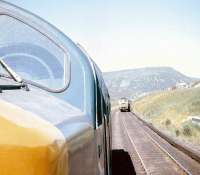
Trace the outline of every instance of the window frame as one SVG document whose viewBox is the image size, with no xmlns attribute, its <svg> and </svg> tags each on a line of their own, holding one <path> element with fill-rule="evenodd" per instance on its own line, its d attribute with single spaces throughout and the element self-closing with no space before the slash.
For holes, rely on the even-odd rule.
<svg viewBox="0 0 200 175">
<path fill-rule="evenodd" d="M 59 40 L 59 38 L 64 37 L 63 33 L 47 22 L 45 21 L 41 18 L 27 11 L 12 5 L 10 5 L 6 3 L 0 3 L 0 15 L 4 15 L 12 18 L 28 26 L 34 30 L 40 33 L 50 41 L 56 46 L 63 51 L 64 57 L 64 78 L 65 84 L 62 88 L 56 89 L 52 89 L 30 80 L 23 79 L 25 82 L 29 84 L 50 92 L 55 93 L 60 93 L 64 91 L 69 87 L 71 75 L 70 74 L 70 59 L 68 50 L 63 42 L 64 41 Z"/>
</svg>

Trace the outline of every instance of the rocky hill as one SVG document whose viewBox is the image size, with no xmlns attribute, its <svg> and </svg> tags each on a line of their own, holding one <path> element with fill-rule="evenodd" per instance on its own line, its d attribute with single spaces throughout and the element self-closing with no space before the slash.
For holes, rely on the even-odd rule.
<svg viewBox="0 0 200 175">
<path fill-rule="evenodd" d="M 183 74 L 170 67 L 150 67 L 146 68 L 142 68 L 129 70 L 125 70 L 109 72 L 105 72 L 104 74 L 104 78 L 108 87 L 110 94 L 111 98 L 115 100 L 121 97 L 126 97 L 133 98 L 136 96 L 155 91 L 162 90 L 166 89 L 173 86 L 177 83 L 190 83 L 195 80 L 194 79 L 186 76 Z"/>
</svg>

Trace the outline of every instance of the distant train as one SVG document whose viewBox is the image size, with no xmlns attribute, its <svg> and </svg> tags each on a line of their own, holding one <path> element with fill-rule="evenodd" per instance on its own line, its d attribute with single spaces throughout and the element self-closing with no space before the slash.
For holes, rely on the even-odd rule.
<svg viewBox="0 0 200 175">
<path fill-rule="evenodd" d="M 121 112 L 130 112 L 130 100 L 127 98 L 124 97 L 122 98 L 118 101 L 119 108 Z"/>
<path fill-rule="evenodd" d="M 73 42 L 60 31 L 39 17 L 30 13 L 25 10 L 0 0 L 0 90 L 0 174 L 19 175 L 111 175 L 111 140 L 110 99 L 107 88 L 104 82 L 101 72 L 98 67 L 84 51 L 81 47 Z"/>
</svg>

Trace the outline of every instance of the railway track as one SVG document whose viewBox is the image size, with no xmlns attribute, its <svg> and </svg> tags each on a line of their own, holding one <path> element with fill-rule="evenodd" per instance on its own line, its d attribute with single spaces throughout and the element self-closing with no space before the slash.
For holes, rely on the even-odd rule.
<svg viewBox="0 0 200 175">
<path fill-rule="evenodd" d="M 130 156 L 136 172 L 141 175 L 144 174 L 146 174 L 144 168 L 141 164 L 141 162 L 135 149 L 129 149 L 129 145 L 131 145 L 132 144 L 129 138 L 128 138 L 124 129 L 124 127 L 121 122 L 121 112 L 117 111 L 112 114 L 112 135 L 113 139 L 112 144 L 112 149 L 115 150 L 119 150 L 123 149 L 123 150 L 128 152 Z M 136 165 L 138 166 L 135 166 Z"/>
<path fill-rule="evenodd" d="M 200 164 L 196 161 L 170 144 L 158 135 L 152 130 L 137 118 L 134 114 L 130 113 L 121 113 L 117 112 L 117 116 L 113 119 L 118 121 L 118 125 L 121 124 L 118 127 L 123 134 L 123 138 L 116 138 L 119 139 L 123 139 L 124 142 L 121 143 L 126 143 L 124 147 L 129 152 L 137 174 L 145 174 L 166 175 L 170 174 L 171 175 L 178 175 L 182 174 L 191 175 L 191 174 L 198 175 L 200 174 Z M 115 136 L 112 140 L 116 140 Z"/>
</svg>

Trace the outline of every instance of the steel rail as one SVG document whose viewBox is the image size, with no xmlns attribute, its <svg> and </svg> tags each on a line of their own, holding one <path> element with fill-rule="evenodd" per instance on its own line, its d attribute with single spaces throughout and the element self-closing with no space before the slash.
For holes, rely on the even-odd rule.
<svg viewBox="0 0 200 175">
<path fill-rule="evenodd" d="M 131 137 L 125 125 L 125 123 L 123 119 L 122 120 L 122 124 L 125 130 L 125 133 L 128 137 L 132 145 L 140 160 L 140 161 L 145 173 L 148 175 L 150 175 L 150 174 L 147 169 L 145 165 L 141 156 L 140 155 L 134 142 L 131 138 Z"/>
<path fill-rule="evenodd" d="M 145 133 L 152 141 L 155 145 L 159 147 L 159 149 L 165 153 L 173 162 L 174 160 L 174 163 L 178 166 L 188 175 L 192 175 L 193 174 L 186 169 L 188 168 L 186 168 L 173 156 L 164 148 L 162 147 L 164 146 L 160 146 L 162 145 L 158 143 L 146 130 L 142 127 L 142 128 Z M 136 117 L 132 114 L 137 121 L 139 121 Z M 145 127 L 147 127 L 152 131 L 150 132 L 155 132 L 153 131 L 147 126 Z M 130 114 L 129 115 L 132 117 Z"/>
</svg>

